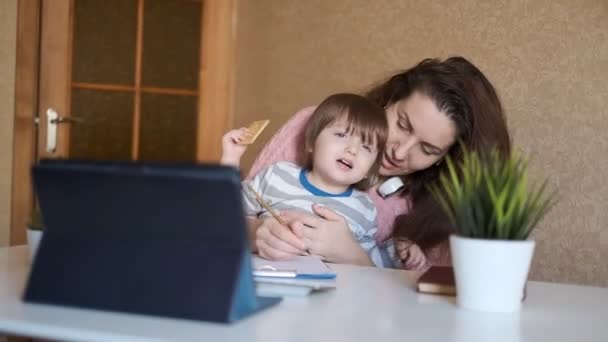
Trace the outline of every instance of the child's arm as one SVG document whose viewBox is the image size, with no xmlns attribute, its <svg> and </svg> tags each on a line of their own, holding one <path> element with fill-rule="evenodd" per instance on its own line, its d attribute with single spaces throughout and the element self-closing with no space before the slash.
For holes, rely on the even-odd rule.
<svg viewBox="0 0 608 342">
<path fill-rule="evenodd" d="M 222 156 L 219 164 L 237 167 L 241 166 L 240 165 L 240 160 L 246 149 L 248 145 L 240 144 L 240 142 L 249 134 L 250 134 L 247 128 L 241 128 L 239 129 L 235 129 L 228 132 L 223 136 L 222 141 Z"/>
<path fill-rule="evenodd" d="M 265 179 L 270 172 L 269 168 L 263 170 L 252 178 L 253 179 L 242 182 L 242 192 L 243 204 L 247 226 L 247 231 L 251 249 L 252 252 L 258 252 L 256 241 L 257 230 L 263 224 L 263 219 L 259 218 L 258 216 L 264 209 L 255 201 L 254 196 L 250 193 L 249 188 L 260 189 L 264 183 Z M 224 156 L 222 156 L 222 161 L 224 161 Z M 231 156 L 226 156 L 228 160 Z"/>
<path fill-rule="evenodd" d="M 385 268 L 399 268 L 401 265 L 398 258 L 395 257 L 395 251 L 394 246 L 391 239 L 385 241 L 379 245 L 374 241 L 372 247 L 366 246 L 370 248 L 367 251 L 369 256 L 373 263 L 376 267 Z"/>
<path fill-rule="evenodd" d="M 377 226 L 377 210 L 374 206 L 369 218 L 369 222 L 373 222 L 373 226 L 362 229 L 366 232 L 360 241 L 360 244 L 367 253 L 374 266 L 382 268 L 399 268 L 401 265 L 399 259 L 396 257 L 394 245 L 392 239 L 389 239 L 381 243 L 377 243 L 377 235 L 378 231 Z M 369 201 L 372 203 L 370 198 Z"/>
</svg>

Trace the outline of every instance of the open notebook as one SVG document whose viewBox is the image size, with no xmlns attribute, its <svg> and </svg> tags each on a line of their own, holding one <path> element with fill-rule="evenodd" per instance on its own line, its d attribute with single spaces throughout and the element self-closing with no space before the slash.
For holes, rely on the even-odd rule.
<svg viewBox="0 0 608 342">
<path fill-rule="evenodd" d="M 336 287 L 336 273 L 330 268 L 319 258 L 315 256 L 299 256 L 291 260 L 285 261 L 272 261 L 264 259 L 254 255 L 252 258 L 254 279 L 256 283 L 256 290 L 258 295 L 299 296 L 304 296 L 313 291 L 328 289 L 332 289 Z"/>
<path fill-rule="evenodd" d="M 275 277 L 288 278 L 311 279 L 332 279 L 336 278 L 336 273 L 331 270 L 319 257 L 313 256 L 298 256 L 293 259 L 285 261 L 273 261 L 264 259 L 254 255 L 252 258 L 254 276 L 261 277 Z"/>
</svg>

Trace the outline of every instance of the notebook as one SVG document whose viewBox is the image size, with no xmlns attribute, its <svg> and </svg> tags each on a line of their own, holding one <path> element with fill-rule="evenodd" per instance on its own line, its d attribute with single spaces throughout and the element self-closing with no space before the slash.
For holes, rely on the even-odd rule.
<svg viewBox="0 0 608 342">
<path fill-rule="evenodd" d="M 299 256 L 291 260 L 285 261 L 272 261 L 261 258 L 257 256 L 253 256 L 253 272 L 258 295 L 277 296 L 305 296 L 314 291 L 318 291 L 336 288 L 336 273 L 318 257 L 314 256 Z"/>
<path fill-rule="evenodd" d="M 33 178 L 46 228 L 32 267 L 24 296 L 26 302 L 50 304 L 215 322 L 232 322 L 278 303 L 281 299 L 256 296 L 241 197 L 240 174 L 235 168 L 210 165 L 177 165 L 119 162 L 45 161 L 33 168 Z"/>
<path fill-rule="evenodd" d="M 273 261 L 264 259 L 255 255 L 253 257 L 253 274 L 257 277 L 276 277 L 287 278 L 310 279 L 332 279 L 336 278 L 336 273 L 331 270 L 318 256 L 297 256 L 293 259 L 284 261 Z"/>
</svg>

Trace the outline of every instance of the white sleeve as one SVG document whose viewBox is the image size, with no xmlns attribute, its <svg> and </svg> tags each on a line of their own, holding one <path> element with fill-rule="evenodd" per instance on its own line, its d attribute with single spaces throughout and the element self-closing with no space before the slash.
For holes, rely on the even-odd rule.
<svg viewBox="0 0 608 342">
<path fill-rule="evenodd" d="M 376 267 L 385 268 L 398 268 L 398 263 L 396 262 L 394 246 L 392 243 L 392 240 L 388 240 L 379 245 L 375 244 L 368 252 L 370 258 Z"/>
<path fill-rule="evenodd" d="M 270 179 L 273 172 L 274 165 L 272 165 L 262 170 L 252 178 L 242 182 L 242 195 L 244 208 L 246 216 L 259 216 L 266 210 L 257 202 L 255 194 L 250 189 L 251 186 L 260 196 L 264 197 L 264 193 L 267 187 L 270 183 Z"/>
<path fill-rule="evenodd" d="M 395 261 L 395 255 L 394 246 L 391 240 L 387 240 L 379 245 L 376 238 L 377 232 L 377 210 L 374 206 L 374 208 L 370 215 L 370 221 L 375 223 L 374 227 L 370 227 L 362 240 L 360 240 L 360 245 L 367 253 L 374 265 L 381 268 L 392 268 L 396 266 Z"/>
</svg>

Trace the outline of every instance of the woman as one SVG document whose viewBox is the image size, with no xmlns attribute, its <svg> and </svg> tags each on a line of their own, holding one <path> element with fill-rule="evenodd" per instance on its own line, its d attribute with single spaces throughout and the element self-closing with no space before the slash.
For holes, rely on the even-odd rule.
<svg viewBox="0 0 608 342">
<path fill-rule="evenodd" d="M 445 254 L 435 248 L 445 242 L 452 229 L 445 215 L 429 193 L 428 186 L 436 183 L 440 172 L 445 168 L 444 158 L 449 155 L 454 161 L 461 158 L 461 144 L 472 149 L 495 147 L 504 154 L 510 152 L 510 139 L 501 104 L 493 87 L 480 70 L 463 57 L 454 57 L 444 60 L 426 59 L 415 66 L 390 78 L 372 89 L 365 96 L 385 108 L 389 127 L 389 134 L 380 171 L 381 177 L 400 176 L 406 185 L 402 193 L 386 198 L 379 197 L 376 189 L 371 189 L 370 194 L 378 210 L 378 241 L 382 242 L 391 236 L 395 238 L 398 253 L 407 269 L 421 269 L 426 266 L 428 253 L 432 254 L 431 263 L 445 258 Z M 369 258 L 352 237 L 343 217 L 326 208 L 314 207 L 316 217 L 294 212 L 281 213 L 292 230 L 278 224 L 274 219 L 252 220 L 249 227 L 253 250 L 270 259 L 285 259 L 309 251 L 331 262 L 371 265 Z M 300 158 L 297 154 L 303 128 L 314 108 L 306 108 L 295 115 L 272 139 L 255 161 L 249 174 L 254 174 L 271 163 L 284 160 L 299 162 Z"/>
</svg>

